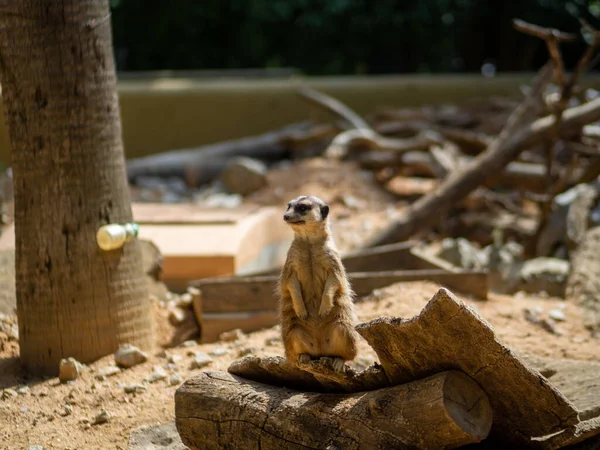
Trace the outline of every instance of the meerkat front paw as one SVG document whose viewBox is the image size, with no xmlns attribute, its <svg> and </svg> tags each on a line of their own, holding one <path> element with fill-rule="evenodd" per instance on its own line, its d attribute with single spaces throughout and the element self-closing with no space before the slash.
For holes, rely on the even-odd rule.
<svg viewBox="0 0 600 450">
<path fill-rule="evenodd" d="M 308 313 L 305 307 L 299 307 L 295 312 L 298 317 L 303 320 L 306 320 L 308 316 Z"/>
<path fill-rule="evenodd" d="M 345 372 L 346 367 L 344 359 L 342 358 L 336 357 L 338 358 L 334 358 L 332 363 L 333 369 L 337 372 Z"/>
<path fill-rule="evenodd" d="M 321 303 L 319 311 L 319 315 L 320 317 L 324 317 L 328 315 L 332 309 L 333 305 L 328 301 L 324 298 Z"/>
<path fill-rule="evenodd" d="M 301 364 L 306 364 L 310 362 L 311 360 L 311 358 L 309 354 L 303 353 L 304 354 L 300 354 L 298 358 L 298 363 Z"/>
</svg>

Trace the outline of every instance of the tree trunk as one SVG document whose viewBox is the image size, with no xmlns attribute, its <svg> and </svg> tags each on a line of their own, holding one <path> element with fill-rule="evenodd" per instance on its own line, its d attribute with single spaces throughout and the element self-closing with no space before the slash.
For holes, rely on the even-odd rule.
<svg viewBox="0 0 600 450">
<path fill-rule="evenodd" d="M 448 371 L 403 385 L 352 394 L 328 394 L 296 391 L 255 382 L 221 372 L 205 372 L 187 381 L 175 393 L 176 426 L 184 444 L 193 449 L 260 449 L 267 450 L 290 449 L 340 449 L 348 450 L 371 449 L 448 449 L 479 442 L 487 437 L 492 423 L 492 413 L 487 396 L 475 382 L 461 372 Z"/>
<path fill-rule="evenodd" d="M 113 222 L 127 222 L 132 220 L 129 190 L 127 186 L 113 55 L 108 1 L 76 0 L 27 0 L 15 1 L 1 0 L 0 5 L 0 72 L 5 114 L 11 142 L 14 180 L 16 253 L 16 282 L 21 358 L 26 368 L 36 373 L 56 374 L 60 358 L 73 357 L 83 362 L 89 362 L 112 352 L 123 342 L 149 348 L 154 344 L 151 311 L 142 267 L 139 243 L 135 241 L 126 244 L 122 250 L 102 252 L 94 241 L 98 226 Z"/>
</svg>

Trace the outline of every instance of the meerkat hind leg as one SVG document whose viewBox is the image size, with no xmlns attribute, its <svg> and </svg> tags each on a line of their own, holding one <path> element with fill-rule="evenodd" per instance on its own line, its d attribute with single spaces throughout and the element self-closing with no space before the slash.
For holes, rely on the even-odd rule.
<svg viewBox="0 0 600 450">
<path fill-rule="evenodd" d="M 344 361 L 349 361 L 354 359 L 357 353 L 357 340 L 353 331 L 350 326 L 342 322 L 335 322 L 326 327 L 322 336 L 324 337 L 323 348 L 323 353 L 328 356 L 334 358 L 334 367 L 343 368 Z"/>
<path fill-rule="evenodd" d="M 292 364 L 306 363 L 310 361 L 315 350 L 315 346 L 313 340 L 302 326 L 296 325 L 288 332 L 286 337 L 284 337 L 284 343 L 286 352 L 286 356 Z"/>
</svg>

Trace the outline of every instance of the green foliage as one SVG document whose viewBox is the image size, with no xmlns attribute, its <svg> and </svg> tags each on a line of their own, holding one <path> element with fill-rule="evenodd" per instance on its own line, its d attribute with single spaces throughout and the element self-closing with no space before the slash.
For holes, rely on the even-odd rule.
<svg viewBox="0 0 600 450">
<path fill-rule="evenodd" d="M 264 67 L 295 67 L 308 74 L 341 74 L 366 73 L 479 71 L 482 64 L 489 61 L 495 63 L 499 70 L 530 70 L 540 65 L 547 56 L 544 45 L 537 39 L 519 34 L 512 28 L 511 19 L 515 17 L 545 26 L 553 26 L 568 31 L 578 31 L 577 17 L 584 17 L 594 23 L 600 16 L 600 0 L 376 0 L 207 0 L 201 1 L 111 0 L 113 31 L 119 70 L 201 69 Z M 584 44 L 565 46 L 566 63 L 573 63 L 580 53 Z"/>
</svg>

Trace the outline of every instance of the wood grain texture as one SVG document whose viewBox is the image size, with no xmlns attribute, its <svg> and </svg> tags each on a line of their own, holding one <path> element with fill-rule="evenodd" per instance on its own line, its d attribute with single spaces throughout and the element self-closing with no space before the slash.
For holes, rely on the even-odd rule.
<svg viewBox="0 0 600 450">
<path fill-rule="evenodd" d="M 376 352 L 390 383 L 395 384 L 411 381 L 445 370 L 454 369 L 462 371 L 478 383 L 487 394 L 494 412 L 493 436 L 501 441 L 525 444 L 532 437 L 542 436 L 561 431 L 578 422 L 578 412 L 573 404 L 537 371 L 531 368 L 507 347 L 501 343 L 488 323 L 446 289 L 440 289 L 425 307 L 420 314 L 410 319 L 383 317 L 360 325 L 356 328 Z"/>
<path fill-rule="evenodd" d="M 186 382 L 175 392 L 176 425 L 183 442 L 191 449 L 260 449 L 264 450 L 297 449 L 335 449 L 354 450 L 454 448 L 481 441 L 487 436 L 492 422 L 492 413 L 486 396 L 476 383 L 460 372 L 450 371 L 408 384 L 353 394 L 328 394 L 303 392 L 262 384 L 221 372 L 204 372 Z"/>
</svg>

